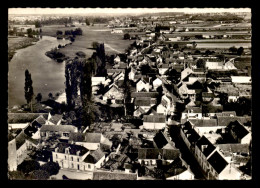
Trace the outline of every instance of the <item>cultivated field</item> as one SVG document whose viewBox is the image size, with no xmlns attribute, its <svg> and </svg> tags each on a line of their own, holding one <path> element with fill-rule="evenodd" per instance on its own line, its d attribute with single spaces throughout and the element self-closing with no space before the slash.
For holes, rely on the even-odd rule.
<svg viewBox="0 0 260 188">
<path fill-rule="evenodd" d="M 72 57 L 72 58 L 76 56 L 75 53 L 79 51 L 82 51 L 87 54 L 87 57 L 90 57 L 94 51 L 92 48 L 92 42 L 96 42 L 105 43 L 105 50 L 106 54 L 119 53 L 124 53 L 126 48 L 132 43 L 135 41 L 127 40 L 123 40 L 123 34 L 111 34 L 111 29 L 108 28 L 102 25 L 89 26 L 85 26 L 79 25 L 75 27 L 66 27 L 63 25 L 58 25 L 54 26 L 44 26 L 42 29 L 42 35 L 52 36 L 56 36 L 56 31 L 59 30 L 63 31 L 68 30 L 75 29 L 76 27 L 80 27 L 83 31 L 83 35 L 81 36 L 77 36 L 73 44 L 59 50 L 67 56 Z"/>
</svg>

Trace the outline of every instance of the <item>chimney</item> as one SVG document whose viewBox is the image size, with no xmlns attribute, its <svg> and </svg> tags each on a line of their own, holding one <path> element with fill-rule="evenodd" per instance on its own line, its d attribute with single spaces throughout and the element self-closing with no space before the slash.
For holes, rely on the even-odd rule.
<svg viewBox="0 0 260 188">
<path fill-rule="evenodd" d="M 201 149 L 203 153 L 205 149 L 206 149 L 208 145 L 203 145 L 201 146 L 202 148 Z"/>
</svg>

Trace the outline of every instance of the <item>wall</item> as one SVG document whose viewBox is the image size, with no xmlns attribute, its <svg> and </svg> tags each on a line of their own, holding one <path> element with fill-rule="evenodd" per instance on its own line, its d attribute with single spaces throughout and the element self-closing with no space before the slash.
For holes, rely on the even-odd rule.
<svg viewBox="0 0 260 188">
<path fill-rule="evenodd" d="M 249 133 L 242 139 L 241 140 L 241 144 L 250 144 L 250 142 L 252 138 L 252 137 L 251 133 Z"/>
<path fill-rule="evenodd" d="M 8 143 L 8 170 L 11 171 L 16 171 L 17 169 L 17 160 L 16 145 L 15 139 L 14 139 L 9 142 Z"/>
<path fill-rule="evenodd" d="M 156 123 L 148 122 L 144 122 L 143 125 L 145 129 L 162 129 L 166 126 L 165 122 L 161 123 Z"/>
</svg>

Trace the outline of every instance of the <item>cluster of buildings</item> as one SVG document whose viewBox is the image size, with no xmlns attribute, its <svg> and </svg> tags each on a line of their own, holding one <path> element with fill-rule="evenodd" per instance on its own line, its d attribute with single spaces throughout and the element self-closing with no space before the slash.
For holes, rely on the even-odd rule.
<svg viewBox="0 0 260 188">
<path fill-rule="evenodd" d="M 245 179 L 250 179 L 250 176 L 245 174 L 240 167 L 245 166 L 251 159 L 251 115 L 238 116 L 235 111 L 224 111 L 221 102 L 221 94 L 227 94 L 227 101 L 236 103 L 240 97 L 251 99 L 251 77 L 248 70 L 239 70 L 235 65 L 234 58 L 222 59 L 217 56 L 211 55 L 193 54 L 195 44 L 178 44 L 177 48 L 174 43 L 184 39 L 181 34 L 174 35 L 181 28 L 175 27 L 161 28 L 159 32 L 155 31 L 156 22 L 167 24 L 176 24 L 154 18 L 148 18 L 151 20 L 127 20 L 128 24 L 135 24 L 138 28 L 131 28 L 130 36 L 137 39 L 127 54 L 117 54 L 114 58 L 113 63 L 106 63 L 107 77 L 92 77 L 92 90 L 95 101 L 113 108 L 126 107 L 126 95 L 125 90 L 127 86 L 130 99 L 130 118 L 137 120 L 142 123 L 129 123 L 119 119 L 108 122 L 96 122 L 82 131 L 72 125 L 64 125 L 62 115 L 53 115 L 49 114 L 41 115 L 32 121 L 25 124 L 10 124 L 8 148 L 9 155 L 8 162 L 10 171 L 16 170 L 18 165 L 29 156 L 43 163 L 50 161 L 57 162 L 61 168 L 87 174 L 90 179 L 127 179 L 131 180 L 156 179 L 155 169 L 162 168 L 165 179 L 193 180 L 195 176 L 187 162 L 182 157 L 180 150 L 176 147 L 169 130 L 172 126 L 179 127 L 181 138 L 190 152 L 201 167 L 206 179 L 230 180 Z M 63 102 L 67 97 L 62 95 L 56 102 Z M 122 24 L 121 20 L 115 20 L 109 24 Z M 210 34 L 205 34 L 203 38 L 212 38 Z M 145 27 L 141 32 L 138 22 Z M 158 37 L 155 41 L 155 33 L 159 33 Z M 183 45 L 190 48 L 182 49 Z M 112 32 L 122 32 L 116 29 Z M 188 33 L 189 29 L 183 31 Z"/>
</svg>

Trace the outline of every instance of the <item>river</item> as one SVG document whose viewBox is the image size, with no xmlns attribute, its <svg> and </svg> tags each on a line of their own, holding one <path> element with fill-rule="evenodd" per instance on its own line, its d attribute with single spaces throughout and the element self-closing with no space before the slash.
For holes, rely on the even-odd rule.
<svg viewBox="0 0 260 188">
<path fill-rule="evenodd" d="M 51 92 L 54 96 L 58 92 L 65 89 L 64 85 L 65 79 L 64 73 L 65 69 L 65 63 L 58 63 L 45 55 L 45 52 L 50 50 L 60 44 L 64 45 L 71 42 L 67 40 L 57 40 L 56 38 L 47 36 L 43 36 L 35 45 L 30 46 L 23 49 L 17 50 L 11 61 L 9 62 L 8 83 L 8 99 L 9 107 L 16 105 L 21 105 L 26 103 L 24 95 L 25 74 L 25 70 L 28 69 L 31 74 L 32 79 L 33 83 L 34 94 L 41 93 L 43 97 L 43 100 L 48 98 L 48 94 Z"/>
</svg>

